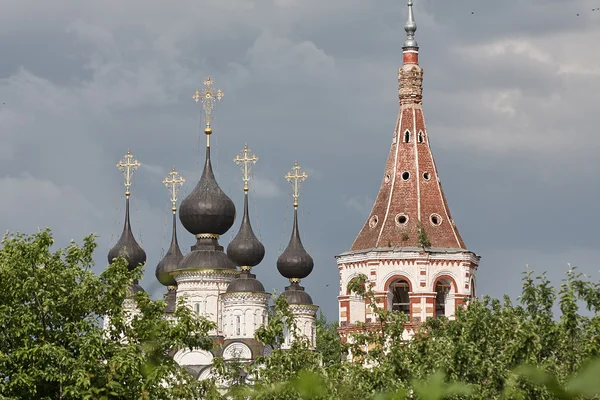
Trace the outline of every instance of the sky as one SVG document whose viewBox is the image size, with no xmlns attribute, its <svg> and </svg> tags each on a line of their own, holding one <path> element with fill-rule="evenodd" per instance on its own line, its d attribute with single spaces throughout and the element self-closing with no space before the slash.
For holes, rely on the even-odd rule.
<svg viewBox="0 0 600 400">
<path fill-rule="evenodd" d="M 293 216 L 291 186 L 283 177 L 297 160 L 310 176 L 302 185 L 299 212 L 302 241 L 315 261 L 315 269 L 302 283 L 329 319 L 337 319 L 338 272 L 334 256 L 348 250 L 369 214 L 381 182 L 397 116 L 397 69 L 401 65 L 407 7 L 402 0 L 183 0 L 168 3 L 157 0 L 102 1 L 56 0 L 49 2 L 0 0 L 0 229 L 33 234 L 38 228 L 50 227 L 60 248 L 93 232 L 99 235 L 94 271 L 101 272 L 107 265 L 106 254 L 121 234 L 125 204 L 123 178 L 116 165 L 129 148 L 142 165 L 135 173 L 132 197 L 132 230 L 149 255 L 142 286 L 157 299 L 167 290 L 154 277 L 154 269 L 170 243 L 170 202 L 162 180 L 174 165 L 186 180 L 180 199 L 192 190 L 200 176 L 204 160 L 199 106 L 191 98 L 208 74 L 225 94 L 214 114 L 212 142 L 213 164 L 219 184 L 241 210 L 243 199 L 241 172 L 232 161 L 246 143 L 259 158 L 250 185 L 250 210 L 253 227 L 267 249 L 264 261 L 253 270 L 269 291 L 281 292 L 288 282 L 277 273 L 275 261 L 289 241 Z M 432 150 L 454 220 L 468 248 L 482 257 L 477 276 L 478 295 L 519 296 L 522 273 L 527 268 L 546 273 L 557 285 L 571 264 L 598 280 L 600 251 L 600 182 L 596 174 L 600 169 L 600 114 L 598 110 L 600 87 L 600 0 L 415 0 L 416 38 L 420 46 L 420 64 L 424 70 L 424 111 Z M 184 254 L 195 240 L 180 224 L 177 231 Z M 240 212 L 233 228 L 220 239 L 225 247 L 238 230 Z"/>
</svg>

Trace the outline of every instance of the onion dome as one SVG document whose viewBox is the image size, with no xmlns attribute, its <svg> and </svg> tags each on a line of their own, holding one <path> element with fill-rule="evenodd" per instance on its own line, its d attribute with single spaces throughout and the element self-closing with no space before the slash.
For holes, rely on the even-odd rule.
<svg viewBox="0 0 600 400">
<path fill-rule="evenodd" d="M 314 265 L 313 259 L 304 248 L 301 241 L 298 228 L 297 207 L 294 210 L 294 223 L 291 238 L 287 247 L 277 260 L 277 268 L 281 275 L 289 279 L 302 279 L 307 277 L 312 272 Z"/>
<path fill-rule="evenodd" d="M 264 245 L 259 241 L 255 235 L 251 226 L 248 214 L 248 193 L 245 191 L 244 198 L 244 214 L 238 234 L 235 237 L 230 243 L 227 248 L 227 253 L 230 259 L 237 265 L 241 267 L 253 267 L 257 265 L 263 260 L 265 253 Z"/>
<path fill-rule="evenodd" d="M 251 226 L 248 209 L 248 184 L 251 166 L 257 162 L 259 158 L 252 154 L 246 144 L 241 153 L 234 158 L 234 162 L 242 167 L 244 186 L 244 213 L 239 231 L 227 248 L 227 253 L 229 257 L 236 265 L 240 266 L 242 271 L 237 279 L 230 283 L 226 291 L 227 293 L 244 292 L 265 293 L 264 287 L 261 282 L 257 280 L 255 275 L 250 273 L 251 268 L 257 265 L 263 260 L 265 253 L 265 249 L 263 245 L 256 237 Z"/>
<path fill-rule="evenodd" d="M 176 209 L 177 195 L 181 186 L 185 181 L 174 167 L 167 177 L 163 181 L 163 182 L 169 190 L 173 216 L 172 227 L 172 238 L 170 246 L 166 254 L 156 267 L 155 275 L 160 283 L 166 286 L 176 286 L 177 284 L 171 273 L 176 269 L 183 258 L 183 255 L 179 247 L 177 239 L 176 218 Z"/>
<path fill-rule="evenodd" d="M 301 171 L 301 167 L 295 162 L 291 172 L 288 172 L 285 177 L 292 185 L 293 189 L 294 207 L 294 218 L 292 234 L 288 246 L 280 256 L 277 261 L 277 268 L 281 275 L 289 279 L 292 283 L 297 282 L 306 277 L 312 272 L 314 264 L 312 257 L 307 253 L 302 244 L 298 228 L 298 215 L 297 210 L 298 208 L 299 186 L 308 176 L 304 171 Z"/>
<path fill-rule="evenodd" d="M 182 224 L 189 232 L 195 235 L 206 234 L 222 235 L 230 229 L 234 222 L 236 213 L 234 203 L 222 190 L 217 183 L 213 171 L 210 158 L 210 148 L 207 144 L 206 151 L 206 161 L 202 175 L 199 182 L 191 193 L 182 201 L 179 211 L 179 217 Z"/>
<path fill-rule="evenodd" d="M 214 91 L 211 89 L 212 81 L 209 76 L 204 82 L 205 88 L 203 92 L 197 90 L 193 98 L 196 102 L 201 101 L 205 114 L 206 127 L 204 131 L 207 139 L 206 152 L 206 160 L 203 172 L 199 182 L 192 192 L 182 201 L 179 212 L 180 219 L 184 227 L 191 233 L 195 235 L 205 234 L 222 235 L 230 229 L 234 222 L 236 213 L 234 203 L 221 189 L 217 183 L 212 168 L 210 157 L 210 136 L 212 132 L 210 125 L 212 111 L 217 101 L 223 97 L 221 90 Z"/>
<path fill-rule="evenodd" d="M 127 262 L 127 268 L 132 271 L 141 264 L 145 264 L 146 260 L 146 253 L 137 242 L 133 235 L 130 224 L 129 211 L 129 196 L 126 199 L 126 211 L 124 228 L 120 238 L 113 248 L 112 247 L 108 253 L 108 262 L 112 263 L 114 259 L 122 256 Z"/>
<path fill-rule="evenodd" d="M 258 157 L 252 154 L 246 144 L 242 153 L 234 158 L 234 162 L 242 167 L 244 186 L 244 213 L 238 234 L 227 247 L 227 253 L 230 259 L 243 270 L 248 269 L 257 265 L 263 260 L 265 253 L 265 248 L 255 235 L 251 226 L 248 209 L 248 186 L 250 167 L 258 161 Z"/>
<path fill-rule="evenodd" d="M 183 257 L 183 255 L 180 249 L 177 241 L 176 226 L 176 214 L 173 212 L 173 227 L 172 240 L 169 248 L 163 259 L 158 264 L 155 271 L 156 277 L 161 284 L 165 286 L 176 286 L 177 283 L 171 274 L 178 266 Z"/>
<path fill-rule="evenodd" d="M 313 303 L 311 296 L 305 291 L 303 286 L 300 286 L 298 282 L 292 282 L 289 286 L 284 289 L 286 290 L 280 294 L 286 298 L 288 304 L 305 305 L 312 305 Z"/>
<path fill-rule="evenodd" d="M 114 247 L 108 252 L 108 262 L 112 263 L 115 258 L 122 256 L 127 262 L 127 268 L 131 271 L 141 264 L 145 264 L 146 260 L 146 253 L 137 242 L 132 233 L 130 222 L 130 205 L 129 201 L 131 181 L 134 170 L 141 165 L 138 161 L 134 159 L 129 149 L 123 160 L 116 165 L 125 174 L 126 198 L 126 207 L 124 228 L 120 238 Z"/>
<path fill-rule="evenodd" d="M 221 189 L 215 180 L 210 158 L 210 137 L 213 131 L 210 126 L 211 112 L 217 100 L 224 96 L 220 90 L 213 92 L 210 86 L 212 82 L 208 77 L 204 82 L 206 89 L 201 93 L 197 90 L 193 98 L 197 101 L 202 100 L 205 115 L 206 127 L 204 131 L 207 140 L 206 149 L 206 161 L 201 179 L 192 192 L 182 201 L 179 211 L 179 218 L 184 227 L 197 238 L 196 244 L 191 247 L 192 251 L 185 256 L 177 267 L 177 271 L 207 269 L 225 269 L 236 270 L 237 268 L 224 252 L 218 241 L 219 236 L 227 232 L 234 223 L 236 211 L 233 202 Z"/>
</svg>

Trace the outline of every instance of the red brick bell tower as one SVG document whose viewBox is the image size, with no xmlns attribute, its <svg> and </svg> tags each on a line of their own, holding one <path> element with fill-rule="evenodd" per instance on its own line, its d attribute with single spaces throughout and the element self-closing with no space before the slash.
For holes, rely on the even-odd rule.
<svg viewBox="0 0 600 400">
<path fill-rule="evenodd" d="M 381 186 L 371 213 L 349 251 L 336 257 L 340 276 L 339 310 L 340 330 L 343 336 L 351 332 L 358 322 L 374 322 L 374 317 L 363 300 L 347 292 L 348 283 L 359 274 L 364 274 L 370 279 L 380 307 L 408 313 L 410 324 L 406 335 L 410 335 L 412 326 L 430 317 L 445 315 L 452 318 L 457 306 L 464 304 L 475 292 L 475 275 L 480 258 L 467 249 L 452 218 L 440 181 L 431 150 L 422 107 L 422 88 L 423 70 L 418 63 L 419 48 L 414 36 L 417 29 L 412 8 L 412 0 L 408 0 L 408 20 L 405 26 L 406 38 L 403 48 L 403 64 L 399 69 L 399 112 Z"/>
</svg>

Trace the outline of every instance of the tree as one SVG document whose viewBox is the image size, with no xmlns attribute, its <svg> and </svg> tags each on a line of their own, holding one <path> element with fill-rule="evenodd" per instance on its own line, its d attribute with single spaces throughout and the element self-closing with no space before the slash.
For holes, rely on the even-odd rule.
<svg viewBox="0 0 600 400">
<path fill-rule="evenodd" d="M 53 237 L 48 229 L 29 236 L 18 234 L 4 235 L 0 252 L 0 377 L 0 399 L 99 399 L 118 398 L 141 399 L 198 399 L 201 387 L 184 369 L 179 368 L 169 354 L 172 349 L 191 347 L 207 349 L 213 347 L 206 333 L 213 326 L 210 322 L 197 317 L 186 307 L 178 307 L 175 322 L 164 319 L 165 301 L 151 301 L 147 293 L 136 293 L 135 298 L 139 312 L 128 325 L 122 303 L 128 295 L 132 280 L 141 276 L 141 267 L 131 274 L 127 269 L 125 260 L 119 258 L 99 276 L 91 272 L 93 251 L 97 247 L 93 235 L 86 237 L 81 245 L 71 244 L 64 249 L 52 251 Z M 100 318 L 110 315 L 111 329 L 103 332 Z"/>
</svg>

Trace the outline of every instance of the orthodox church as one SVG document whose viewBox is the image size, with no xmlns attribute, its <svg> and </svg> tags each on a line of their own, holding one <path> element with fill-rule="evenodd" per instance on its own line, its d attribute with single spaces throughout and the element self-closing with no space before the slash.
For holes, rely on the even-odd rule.
<svg viewBox="0 0 600 400">
<path fill-rule="evenodd" d="M 422 90 L 423 70 L 418 63 L 419 49 L 415 36 L 417 28 L 412 7 L 412 0 L 408 0 L 408 19 L 405 25 L 406 37 L 403 47 L 403 64 L 398 71 L 399 112 L 380 188 L 369 217 L 348 252 L 336 256 L 340 281 L 340 291 L 338 296 L 340 333 L 345 340 L 357 328 L 357 324 L 375 322 L 371 309 L 362 298 L 348 292 L 348 283 L 364 273 L 371 285 L 380 309 L 400 311 L 407 314 L 409 323 L 405 332 L 407 338 L 411 337 L 415 325 L 429 318 L 442 315 L 452 318 L 457 307 L 464 304 L 475 295 L 475 275 L 481 258 L 467 249 L 452 218 L 442 187 L 430 147 L 430 137 L 425 124 L 422 105 Z"/>
<path fill-rule="evenodd" d="M 403 63 L 398 72 L 399 111 L 380 189 L 370 215 L 349 250 L 336 257 L 339 274 L 339 331 L 344 341 L 363 324 L 376 321 L 365 299 L 348 292 L 348 284 L 359 275 L 367 276 L 380 308 L 407 313 L 406 339 L 411 338 L 414 327 L 428 318 L 444 315 L 452 319 L 456 309 L 475 295 L 475 275 L 481 258 L 467 249 L 451 216 L 434 161 L 422 110 L 422 87 L 423 71 L 418 62 L 419 49 L 415 36 L 416 28 L 412 0 L 408 0 L 408 20 L 405 26 L 406 36 L 403 47 Z M 174 169 L 164 181 L 169 190 L 172 204 L 172 241 L 166 254 L 156 267 L 156 277 L 167 289 L 167 317 L 174 312 L 180 298 L 192 310 L 216 323 L 216 329 L 210 333 L 216 345 L 212 352 L 184 349 L 174 354 L 175 361 L 193 371 L 199 379 L 210 376 L 210 366 L 215 356 L 250 361 L 271 351 L 253 338 L 256 329 L 267 322 L 271 297 L 251 270 L 263 260 L 265 248 L 255 235 L 249 220 L 248 191 L 250 169 L 258 160 L 246 146 L 234 160 L 243 171 L 244 210 L 238 233 L 225 250 L 218 239 L 234 225 L 236 210 L 232 201 L 218 185 L 213 172 L 210 149 L 211 127 L 211 111 L 224 94 L 211 88 L 212 81 L 207 77 L 203 92 L 197 91 L 193 98 L 202 102 L 205 114 L 206 156 L 203 173 L 195 188 L 179 205 L 179 219 L 184 228 L 197 239 L 196 243 L 184 257 L 177 242 L 177 194 L 184 180 Z M 296 337 L 303 336 L 314 346 L 316 340 L 315 318 L 318 308 L 300 284 L 313 270 L 313 260 L 302 245 L 298 225 L 299 185 L 307 176 L 296 162 L 285 178 L 293 185 L 294 219 L 289 244 L 277 261 L 277 270 L 291 282 L 283 292 L 297 320 L 298 332 L 285 332 L 285 349 Z M 130 270 L 146 262 L 146 254 L 132 234 L 129 217 L 130 188 L 133 171 L 140 165 L 129 151 L 118 165 L 125 175 L 125 222 L 122 235 L 108 255 L 109 262 L 119 255 L 125 256 Z M 133 282 L 131 293 L 143 290 L 138 282 Z M 135 304 L 129 298 L 127 305 L 135 314 Z"/>
<path fill-rule="evenodd" d="M 216 328 L 209 333 L 215 345 L 212 351 L 182 349 L 173 354 L 174 359 L 200 379 L 210 377 L 212 361 L 215 356 L 249 362 L 271 351 L 254 338 L 255 331 L 267 322 L 271 296 L 251 270 L 263 260 L 265 249 L 254 233 L 249 218 L 248 194 L 251 168 L 258 159 L 246 145 L 234 161 L 243 168 L 244 211 L 238 233 L 224 250 L 218 239 L 233 226 L 236 214 L 234 203 L 219 186 L 215 178 L 211 162 L 210 139 L 213 131 L 210 125 L 212 109 L 223 96 L 221 90 L 213 91 L 211 78 L 206 78 L 203 93 L 197 90 L 192 99 L 202 102 L 205 118 L 206 153 L 204 168 L 200 180 L 188 196 L 182 200 L 179 209 L 179 220 L 185 229 L 197 239 L 187 255 L 183 255 L 177 240 L 177 198 L 179 190 L 185 181 L 174 168 L 163 181 L 169 190 L 172 207 L 172 237 L 170 246 L 164 257 L 156 266 L 156 279 L 167 288 L 165 318 L 172 318 L 180 299 L 195 312 L 215 323 Z M 282 293 L 296 318 L 297 332 L 285 331 L 282 348 L 288 348 L 295 339 L 304 336 L 313 347 L 316 333 L 315 319 L 318 308 L 299 282 L 313 271 L 314 261 L 302 245 L 298 225 L 299 184 L 308 176 L 296 162 L 285 178 L 293 185 L 294 219 L 289 244 L 277 260 L 277 270 L 291 282 Z M 125 177 L 125 219 L 123 231 L 117 243 L 108 253 L 109 263 L 119 256 L 125 257 L 129 271 L 146 262 L 146 254 L 133 235 L 130 222 L 130 189 L 134 171 L 141 165 L 129 151 L 117 165 Z M 125 304 L 131 318 L 136 314 L 136 305 L 131 295 L 144 290 L 135 280 Z M 111 322 L 105 319 L 105 326 Z"/>
</svg>

